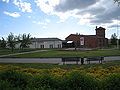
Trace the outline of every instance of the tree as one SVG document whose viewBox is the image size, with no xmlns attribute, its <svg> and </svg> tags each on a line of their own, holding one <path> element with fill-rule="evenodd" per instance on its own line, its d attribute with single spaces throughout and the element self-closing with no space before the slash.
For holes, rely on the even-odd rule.
<svg viewBox="0 0 120 90">
<path fill-rule="evenodd" d="M 14 37 L 13 33 L 10 33 L 8 36 L 7 40 L 7 44 L 11 49 L 13 53 L 13 51 L 14 49 L 17 41 L 16 40 L 15 35 Z"/>
<path fill-rule="evenodd" d="M 19 35 L 18 38 L 19 43 L 20 41 L 20 49 L 27 48 L 29 47 L 29 44 L 31 44 L 31 35 L 29 33 L 28 35 L 24 34 L 23 35 Z"/>
<path fill-rule="evenodd" d="M 7 44 L 4 38 L 2 36 L 2 40 L 0 40 L 0 47 L 2 48 L 6 48 L 6 44 Z"/>
<path fill-rule="evenodd" d="M 113 45 L 117 45 L 117 35 L 115 33 L 111 35 L 111 44 Z"/>
</svg>

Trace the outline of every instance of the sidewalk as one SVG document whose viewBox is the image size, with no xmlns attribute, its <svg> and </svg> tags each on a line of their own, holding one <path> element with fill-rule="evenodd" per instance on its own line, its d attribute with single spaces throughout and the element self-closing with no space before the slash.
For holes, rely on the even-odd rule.
<svg viewBox="0 0 120 90">
<path fill-rule="evenodd" d="M 0 58 L 0 63 L 52 63 L 52 64 L 62 64 L 62 58 Z M 105 57 L 103 63 L 110 62 L 110 61 L 120 61 L 120 56 L 111 56 L 111 57 Z M 67 62 L 67 64 L 76 64 L 76 62 Z M 98 61 L 94 61 L 90 63 L 100 63 Z M 84 64 L 87 64 L 87 62 L 85 61 L 85 63 Z M 79 62 L 79 64 L 82 64 Z M 87 60 L 85 59 L 85 60 Z"/>
<path fill-rule="evenodd" d="M 9 56 L 16 55 L 24 54 L 31 53 L 40 52 L 49 51 L 47 50 L 36 50 L 38 51 L 33 51 L 27 52 L 17 53 L 4 55 L 0 55 L 0 58 Z"/>
</svg>

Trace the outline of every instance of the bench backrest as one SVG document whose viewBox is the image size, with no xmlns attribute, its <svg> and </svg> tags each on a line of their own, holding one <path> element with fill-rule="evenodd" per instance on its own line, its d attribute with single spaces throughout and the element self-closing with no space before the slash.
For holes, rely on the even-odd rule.
<svg viewBox="0 0 120 90">
<path fill-rule="evenodd" d="M 94 61 L 99 60 L 103 60 L 105 58 L 103 57 L 89 57 L 91 58 L 87 58 L 87 60 Z"/>
<path fill-rule="evenodd" d="M 62 60 L 63 62 L 68 61 L 80 61 L 80 58 L 78 57 L 66 57 L 62 58 Z"/>
</svg>

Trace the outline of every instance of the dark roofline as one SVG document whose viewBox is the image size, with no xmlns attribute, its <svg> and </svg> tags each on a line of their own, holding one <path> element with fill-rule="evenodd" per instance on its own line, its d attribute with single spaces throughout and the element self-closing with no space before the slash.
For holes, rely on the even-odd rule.
<svg viewBox="0 0 120 90">
<path fill-rule="evenodd" d="M 106 30 L 106 29 L 100 26 L 98 29 L 97 26 L 95 30 Z"/>
<path fill-rule="evenodd" d="M 61 39 L 57 38 L 33 38 L 32 41 L 63 41 Z"/>
<path fill-rule="evenodd" d="M 94 37 L 97 35 L 85 35 L 79 34 L 81 35 L 74 34 L 70 34 L 70 35 L 65 38 L 67 38 L 72 35 L 77 36 L 83 36 L 90 37 L 88 36 Z"/>
</svg>

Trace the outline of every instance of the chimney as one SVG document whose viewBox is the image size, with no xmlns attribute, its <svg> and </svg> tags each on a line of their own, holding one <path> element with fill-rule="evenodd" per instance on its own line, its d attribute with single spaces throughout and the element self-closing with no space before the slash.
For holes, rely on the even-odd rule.
<svg viewBox="0 0 120 90">
<path fill-rule="evenodd" d="M 95 31 L 96 29 L 96 36 L 103 37 L 105 38 L 105 28 L 101 27 L 97 28 L 97 25 Z"/>
<path fill-rule="evenodd" d="M 97 25 L 96 28 L 97 30 Z"/>
</svg>

